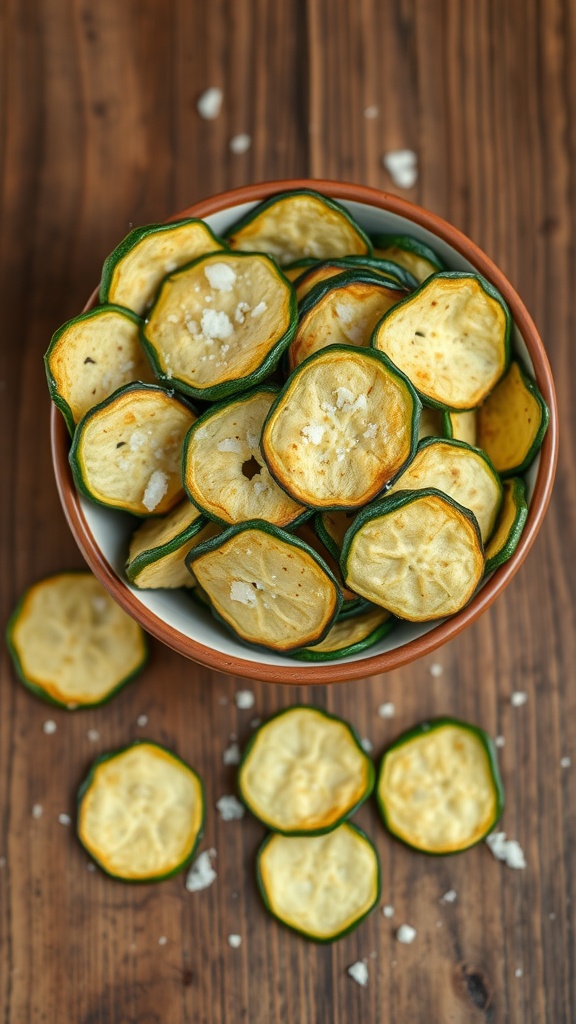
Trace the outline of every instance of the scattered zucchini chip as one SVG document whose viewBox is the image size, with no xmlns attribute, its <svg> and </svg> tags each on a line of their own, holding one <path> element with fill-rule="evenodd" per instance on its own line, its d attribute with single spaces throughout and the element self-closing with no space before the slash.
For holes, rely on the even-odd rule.
<svg viewBox="0 0 576 1024">
<path fill-rule="evenodd" d="M 222 252 L 204 256 L 165 278 L 143 328 L 142 340 L 157 377 L 185 393 L 210 401 L 221 399 L 259 383 L 274 369 L 282 353 L 289 345 L 297 325 L 297 305 L 294 290 L 275 263 L 266 255 Z"/>
<path fill-rule="evenodd" d="M 116 306 L 108 305 L 98 307 L 67 322 L 54 334 L 44 358 L 47 377 L 51 398 L 64 415 L 69 431 L 73 434 L 76 423 L 92 408 L 105 399 L 118 388 L 134 380 L 153 382 L 154 376 L 140 344 L 139 335 L 140 319 L 129 310 Z"/>
<path fill-rule="evenodd" d="M 477 447 L 477 410 L 472 410 L 460 413 L 446 410 L 443 414 L 444 436 L 457 440 L 462 441 L 474 447 Z"/>
<path fill-rule="evenodd" d="M 375 236 L 373 240 L 375 248 L 375 256 L 395 262 L 406 269 L 415 277 L 418 282 L 422 282 L 431 275 L 444 269 L 444 265 L 434 250 L 414 237 L 405 235 L 392 235 L 383 234 Z"/>
<path fill-rule="evenodd" d="M 492 536 L 486 547 L 485 555 L 486 559 L 485 572 L 490 573 L 509 559 L 515 551 L 524 528 L 528 513 L 525 485 L 521 478 L 515 477 L 504 481 L 503 492 L 503 500 L 499 516 Z"/>
<path fill-rule="evenodd" d="M 345 538 L 340 562 L 344 580 L 355 592 L 399 617 L 411 621 L 426 621 L 455 614 L 468 603 L 484 573 L 484 557 L 479 527 L 472 513 L 438 490 L 431 488 L 417 491 L 400 491 L 368 507 L 359 513 Z"/>
<path fill-rule="evenodd" d="M 404 291 L 411 291 L 418 287 L 418 281 L 404 268 L 390 261 L 377 259 L 366 256 L 349 256 L 319 262 L 315 261 L 311 266 L 300 268 L 300 275 L 295 278 L 295 285 L 298 302 L 301 303 L 310 291 L 319 283 L 346 272 L 357 271 L 369 272 L 385 279 L 391 287 L 399 287 Z"/>
<path fill-rule="evenodd" d="M 185 435 L 196 417 L 182 401 L 162 388 L 136 383 L 120 389 L 89 412 L 79 423 L 73 438 L 69 458 L 76 486 L 85 496 L 102 505 L 123 510 L 139 516 L 164 515 L 182 499 L 183 492 L 180 469 L 182 445 Z"/>
<path fill-rule="evenodd" d="M 157 224 L 136 228 L 129 233 L 104 262 L 100 287 L 100 301 L 114 303 L 129 308 L 141 316 L 150 305 L 163 278 L 185 264 L 207 253 L 223 249 L 224 245 L 201 219 L 188 218 L 166 224 Z"/>
<path fill-rule="evenodd" d="M 368 347 L 373 330 L 383 315 L 404 297 L 405 292 L 384 279 L 368 271 L 346 271 L 316 285 L 301 305 L 298 327 L 290 346 L 288 354 L 290 371 L 315 352 L 336 344 Z"/>
<path fill-rule="evenodd" d="M 328 834 L 321 836 L 289 837 L 274 833 L 266 838 L 259 851 L 257 861 L 257 880 L 264 903 L 268 911 L 283 924 L 313 941 L 327 943 L 341 938 L 357 927 L 378 902 L 381 890 L 379 861 L 375 847 L 365 834 L 347 821 Z"/>
<path fill-rule="evenodd" d="M 354 509 L 353 511 L 328 511 L 317 514 L 314 520 L 314 525 L 318 536 L 324 545 L 336 560 L 339 560 L 345 535 L 357 513 Z"/>
<path fill-rule="evenodd" d="M 193 546 L 211 538 L 221 532 L 214 524 L 207 521 L 195 506 L 186 499 L 164 517 L 146 520 L 136 530 L 131 539 L 126 569 L 127 577 L 134 586 L 143 589 L 194 587 L 195 582 L 185 563 L 185 557 Z"/>
<path fill-rule="evenodd" d="M 393 627 L 395 621 L 389 612 L 384 609 L 370 606 L 359 613 L 342 618 L 342 613 L 323 642 L 313 647 L 296 652 L 292 656 L 300 660 L 311 661 L 328 661 L 353 655 L 368 649 L 387 636 Z"/>
<path fill-rule="evenodd" d="M 241 639 L 248 643 L 277 651 L 287 652 L 322 641 L 340 610 L 342 598 L 337 582 L 325 563 L 303 542 L 262 520 L 255 520 L 232 527 L 216 538 L 192 549 L 187 558 L 187 563 L 197 581 L 207 594 L 215 614 Z"/>
<path fill-rule="evenodd" d="M 90 856 L 108 875 L 121 880 L 136 882 L 151 882 L 164 880 L 181 871 L 192 858 L 202 833 L 205 811 L 205 800 L 202 782 L 196 772 L 175 754 L 159 744 L 145 740 L 97 758 L 78 793 L 78 837 Z"/>
<path fill-rule="evenodd" d="M 402 490 L 415 490 L 433 487 L 452 498 L 461 505 L 473 512 L 479 525 L 483 543 L 492 535 L 502 500 L 502 485 L 499 477 L 485 453 L 462 442 L 447 439 L 427 438 L 420 443 L 414 459 L 393 482 L 387 494 Z"/>
<path fill-rule="evenodd" d="M 316 707 L 296 705 L 279 712 L 262 724 L 252 736 L 241 761 L 238 778 L 239 792 L 248 809 L 269 828 L 285 835 L 319 835 L 330 831 L 356 811 L 371 793 L 374 783 L 374 765 L 362 748 L 355 732 L 348 723 Z"/>
<path fill-rule="evenodd" d="M 334 345 L 312 355 L 294 371 L 271 408 L 262 432 L 261 449 L 272 475 L 295 500 L 318 509 L 354 508 L 364 504 L 377 494 L 408 460 L 415 450 L 420 410 L 420 402 L 410 382 L 384 357 L 372 350 Z"/>
<path fill-rule="evenodd" d="M 419 426 L 419 441 L 428 437 L 442 437 L 447 436 L 446 433 L 444 419 L 444 415 L 439 409 L 423 406 Z"/>
<path fill-rule="evenodd" d="M 145 634 L 139 625 L 121 609 L 91 573 L 74 571 L 54 575 L 39 581 L 25 591 L 10 619 L 7 631 L 7 643 L 19 678 L 33 693 L 49 703 L 71 710 L 103 704 L 143 668 L 147 660 L 147 646 Z"/>
<path fill-rule="evenodd" d="M 373 347 L 385 353 L 408 376 L 428 405 L 460 411 L 474 408 L 484 400 L 505 372 L 509 358 L 511 323 L 510 314 L 499 293 L 479 275 L 456 272 L 444 272 L 427 279 L 416 292 L 404 299 L 386 314 L 375 330 L 372 340 Z"/>
<path fill-rule="evenodd" d="M 276 196 L 259 205 L 232 227 L 228 234 L 228 241 L 232 250 L 244 250 L 268 253 L 283 265 L 305 258 L 323 259 L 354 254 L 371 254 L 371 243 L 366 235 L 344 208 L 337 202 L 311 190 L 293 190 Z"/>
<path fill-rule="evenodd" d="M 400 736 L 384 754 L 379 773 L 376 792 L 380 811 L 386 827 L 391 834 L 412 848 L 425 853 L 439 855 L 458 853 L 480 842 L 494 828 L 503 810 L 504 796 L 494 748 L 491 740 L 483 730 L 473 725 L 450 718 L 440 718 L 420 725 Z"/>
<path fill-rule="evenodd" d="M 190 499 L 209 517 L 226 525 L 259 518 L 282 527 L 292 525 L 310 514 L 308 509 L 297 503 L 283 491 L 272 477 L 260 452 L 260 438 L 264 421 L 278 393 L 278 388 L 267 385 L 253 390 L 218 406 L 210 408 L 191 428 L 184 445 L 183 464 L 183 482 Z"/>
<path fill-rule="evenodd" d="M 478 444 L 488 453 L 496 469 L 504 476 L 510 476 L 524 472 L 531 465 L 542 443 L 548 425 L 549 415 L 548 409 L 535 383 L 522 369 L 518 362 L 514 361 L 505 375 L 477 413 Z"/>
</svg>

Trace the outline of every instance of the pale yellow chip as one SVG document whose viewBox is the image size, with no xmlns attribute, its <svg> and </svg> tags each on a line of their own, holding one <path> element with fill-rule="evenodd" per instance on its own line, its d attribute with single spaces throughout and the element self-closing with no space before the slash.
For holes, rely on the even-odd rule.
<svg viewBox="0 0 576 1024">
<path fill-rule="evenodd" d="M 449 411 L 446 414 L 451 427 L 451 435 L 453 439 L 462 441 L 472 446 L 477 446 L 477 410 L 471 410 L 469 411 L 460 413 Z"/>
<path fill-rule="evenodd" d="M 384 249 L 374 249 L 374 257 L 391 261 L 403 267 L 409 271 L 417 281 L 421 283 L 430 276 L 438 271 L 438 266 L 434 265 L 432 262 L 412 251 L 403 249 L 397 246 L 391 246 Z"/>
<path fill-rule="evenodd" d="M 542 407 L 533 393 L 526 386 L 518 362 L 512 362 L 508 371 L 484 404 L 478 411 L 478 444 L 486 451 L 498 472 L 507 473 L 515 470 L 522 465 L 534 445 L 542 423 Z"/>
<path fill-rule="evenodd" d="M 519 504 L 518 495 L 519 481 L 516 477 L 503 482 L 503 499 L 501 509 L 495 529 L 485 550 L 486 561 L 493 559 L 501 552 L 510 539 L 511 533 L 517 521 L 519 512 Z M 522 499 L 524 499 L 524 494 L 522 490 Z"/>
<path fill-rule="evenodd" d="M 373 608 L 356 615 L 352 615 L 335 623 L 324 640 L 315 646 L 307 649 L 313 652 L 332 653 L 361 642 L 366 639 L 379 627 L 390 619 L 390 613 L 382 608 Z"/>
<path fill-rule="evenodd" d="M 195 586 L 195 580 L 185 564 L 185 557 L 193 547 L 217 535 L 222 529 L 213 523 L 206 523 L 198 509 L 186 499 L 164 517 L 144 521 L 134 533 L 131 539 L 126 571 L 131 582 L 140 589 L 177 588 L 182 587 L 191 588 Z M 199 520 L 207 524 L 198 530 Z M 196 525 L 196 532 L 191 531 Z"/>
</svg>

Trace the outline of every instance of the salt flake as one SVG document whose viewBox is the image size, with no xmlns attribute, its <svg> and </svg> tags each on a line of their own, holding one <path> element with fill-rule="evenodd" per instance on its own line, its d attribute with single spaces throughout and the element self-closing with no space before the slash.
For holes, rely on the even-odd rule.
<svg viewBox="0 0 576 1024">
<path fill-rule="evenodd" d="M 236 692 L 235 697 L 235 702 L 237 707 L 242 710 L 253 708 L 255 702 L 255 698 L 253 692 L 249 690 L 241 690 Z"/>
<path fill-rule="evenodd" d="M 223 763 L 226 765 L 237 765 L 240 763 L 241 755 L 240 748 L 237 742 L 232 742 L 228 748 L 223 753 Z"/>
<path fill-rule="evenodd" d="M 255 591 L 251 585 L 244 582 L 235 580 L 231 583 L 230 592 L 230 597 L 231 601 L 237 602 L 251 608 L 255 607 L 257 603 L 257 599 Z"/>
<path fill-rule="evenodd" d="M 383 156 L 383 164 L 396 186 L 406 189 L 412 188 L 416 183 L 418 176 L 418 169 L 417 156 L 414 151 L 406 149 L 390 151 Z"/>
<path fill-rule="evenodd" d="M 519 844 L 516 840 L 506 840 L 506 832 L 495 832 L 486 837 L 486 842 L 495 858 L 506 863 L 507 866 L 517 870 L 526 868 L 527 864 L 522 850 Z"/>
<path fill-rule="evenodd" d="M 242 939 L 240 935 L 236 934 L 230 934 L 228 937 L 228 942 L 231 947 L 235 949 L 241 945 Z"/>
<path fill-rule="evenodd" d="M 150 477 L 141 502 L 148 511 L 153 511 L 158 505 L 167 492 L 169 480 L 167 474 L 160 470 L 155 470 Z"/>
<path fill-rule="evenodd" d="M 386 719 L 394 717 L 395 713 L 395 707 L 394 703 L 390 702 L 385 702 L 378 707 L 377 712 L 380 717 Z"/>
<path fill-rule="evenodd" d="M 57 728 L 56 722 L 52 720 L 46 720 L 43 724 L 43 730 L 45 734 L 50 735 L 56 732 Z"/>
<path fill-rule="evenodd" d="M 245 814 L 245 809 L 243 804 L 233 795 L 223 795 L 216 803 L 216 807 L 223 821 L 228 821 L 239 820 L 243 818 Z"/>
<path fill-rule="evenodd" d="M 243 154 L 249 150 L 251 145 L 251 137 L 245 133 L 241 133 L 234 136 L 230 139 L 229 146 L 231 152 L 237 155 Z"/>
<path fill-rule="evenodd" d="M 186 889 L 190 892 L 196 892 L 207 888 L 215 881 L 217 874 L 211 863 L 211 859 L 216 857 L 216 850 L 212 848 L 199 854 L 193 863 L 188 873 L 186 880 Z"/>
<path fill-rule="evenodd" d="M 366 987 L 369 979 L 368 966 L 364 961 L 358 961 L 347 967 L 347 972 L 352 979 L 359 985 L 362 987 Z"/>
<path fill-rule="evenodd" d="M 214 120 L 219 116 L 221 109 L 223 97 L 223 93 L 221 89 L 217 87 L 210 87 L 204 91 L 198 99 L 197 104 L 197 110 L 201 117 L 208 120 Z"/>
<path fill-rule="evenodd" d="M 520 691 L 516 691 L 511 694 L 510 702 L 513 707 L 519 707 L 525 705 L 528 699 L 528 696 L 526 692 Z"/>
<path fill-rule="evenodd" d="M 413 927 L 407 924 L 403 924 L 397 929 L 396 936 L 398 941 L 403 944 L 411 944 L 416 937 L 417 933 Z"/>
<path fill-rule="evenodd" d="M 237 279 L 236 274 L 232 268 L 223 262 L 215 262 L 205 267 L 204 273 L 209 283 L 211 288 L 221 292 L 231 292 Z"/>
</svg>

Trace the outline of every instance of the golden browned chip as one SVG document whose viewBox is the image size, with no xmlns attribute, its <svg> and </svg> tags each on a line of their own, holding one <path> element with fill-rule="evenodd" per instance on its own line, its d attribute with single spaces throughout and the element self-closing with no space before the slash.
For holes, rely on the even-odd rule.
<svg viewBox="0 0 576 1024">
<path fill-rule="evenodd" d="M 505 376 L 477 413 L 478 443 L 488 454 L 498 472 L 507 476 L 523 472 L 535 458 L 543 439 L 548 423 L 548 410 L 534 382 L 522 370 L 518 362 L 514 361 Z"/>
<path fill-rule="evenodd" d="M 186 499 L 164 517 L 146 520 L 136 530 L 131 539 L 126 572 L 131 583 L 141 589 L 175 588 L 182 587 L 191 588 L 197 585 L 186 565 L 185 558 L 192 547 L 207 540 L 221 532 L 219 527 L 205 519 L 197 508 Z"/>
</svg>

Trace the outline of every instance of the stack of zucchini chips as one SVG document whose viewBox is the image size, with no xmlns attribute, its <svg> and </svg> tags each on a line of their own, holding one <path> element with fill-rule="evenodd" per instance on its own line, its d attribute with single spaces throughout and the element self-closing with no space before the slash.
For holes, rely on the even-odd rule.
<svg viewBox="0 0 576 1024">
<path fill-rule="evenodd" d="M 478 274 L 446 271 L 436 253 L 414 237 L 382 235 L 371 240 L 341 205 L 313 191 L 300 190 L 279 195 L 255 207 L 220 240 L 202 220 L 189 219 L 133 230 L 104 263 L 99 305 L 57 330 L 45 358 L 50 390 L 72 433 L 70 461 L 77 489 L 95 502 L 139 516 L 127 554 L 126 575 L 135 588 L 185 588 L 242 642 L 305 660 L 328 660 L 358 653 L 381 640 L 399 619 L 419 623 L 455 614 L 469 601 L 484 576 L 512 556 L 528 514 L 522 475 L 534 459 L 546 430 L 549 413 L 535 383 L 511 354 L 511 316 L 500 294 Z"/>
</svg>

